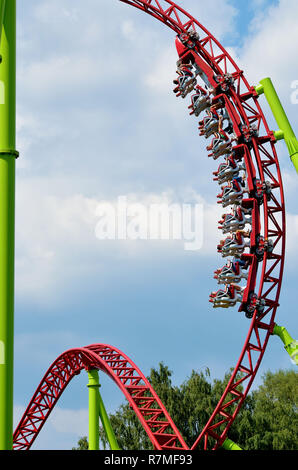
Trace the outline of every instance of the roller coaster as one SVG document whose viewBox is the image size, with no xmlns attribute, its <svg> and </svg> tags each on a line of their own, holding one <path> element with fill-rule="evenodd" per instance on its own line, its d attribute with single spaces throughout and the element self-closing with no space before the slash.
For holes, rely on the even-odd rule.
<svg viewBox="0 0 298 470">
<path fill-rule="evenodd" d="M 188 113 L 199 120 L 199 136 L 206 141 L 206 157 L 220 162 L 214 169 L 213 179 L 220 187 L 217 202 L 226 210 L 217 226 L 224 236 L 217 248 L 219 254 L 226 260 L 226 264 L 214 273 L 214 280 L 224 287 L 211 293 L 209 299 L 214 308 L 229 308 L 237 306 L 249 323 L 247 335 L 237 363 L 223 394 L 205 426 L 191 447 L 187 445 L 153 388 L 137 366 L 123 352 L 107 344 L 97 344 L 69 350 L 59 356 L 46 373 L 31 400 L 13 435 L 13 449 L 18 450 L 29 450 L 36 439 L 62 394 L 72 379 L 82 371 L 95 372 L 95 382 L 90 382 L 90 390 L 97 387 L 96 372 L 101 371 L 106 374 L 114 381 L 130 404 L 156 450 L 215 450 L 222 446 L 228 449 L 228 433 L 250 390 L 259 368 L 270 338 L 274 334 L 280 336 L 288 352 L 297 364 L 297 344 L 284 328 L 275 323 L 282 283 L 285 255 L 286 215 L 282 179 L 277 153 L 277 142 L 284 138 L 294 165 L 298 170 L 298 143 L 277 96 L 270 79 L 264 79 L 256 86 L 251 86 L 242 71 L 225 49 L 204 26 L 182 8 L 169 0 L 119 0 L 150 15 L 172 30 L 177 51 L 177 73 L 174 79 L 174 94 L 183 100 L 189 96 Z M 264 93 L 280 128 L 274 132 L 269 127 L 260 104 L 260 97 Z M 101 418 L 105 422 L 111 448 L 118 448 L 103 407 Z M 98 422 L 98 408 L 92 411 Z"/>
</svg>

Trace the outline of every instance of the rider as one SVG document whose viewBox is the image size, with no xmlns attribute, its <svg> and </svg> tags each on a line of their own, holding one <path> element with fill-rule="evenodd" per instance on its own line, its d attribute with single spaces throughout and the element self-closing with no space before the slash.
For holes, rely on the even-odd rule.
<svg viewBox="0 0 298 470">
<path fill-rule="evenodd" d="M 215 120 L 213 121 L 218 122 L 218 131 L 221 128 L 223 119 L 221 115 L 218 114 L 216 105 L 212 105 L 207 111 L 207 114 L 206 118 L 201 121 L 200 121 L 199 125 L 200 135 L 204 135 L 205 133 L 205 119 L 209 117 L 211 121 L 212 120 Z"/>
<path fill-rule="evenodd" d="M 218 148 L 221 144 L 225 144 L 225 149 L 227 149 L 232 142 L 233 142 L 234 138 L 229 136 L 229 134 L 225 132 L 222 128 L 222 120 L 223 122 L 222 116 L 219 122 L 219 127 L 218 132 L 215 133 L 212 141 L 210 145 L 206 147 L 207 151 L 212 151 L 216 153 L 216 147 Z"/>
<path fill-rule="evenodd" d="M 226 290 L 231 299 L 234 299 L 237 295 L 237 293 L 241 293 L 239 292 L 243 291 L 243 287 L 236 285 L 238 284 L 231 283 L 231 284 L 227 286 L 227 290 Z"/>
<path fill-rule="evenodd" d="M 240 246 L 244 245 L 243 244 L 243 238 L 250 238 L 250 232 L 248 229 L 247 231 L 243 230 L 237 230 L 236 233 L 235 233 L 228 237 L 224 240 L 220 240 L 220 242 L 217 248 L 218 250 L 218 252 L 222 252 L 222 250 L 225 245 L 227 241 L 232 241 L 236 244 Z"/>
<path fill-rule="evenodd" d="M 199 85 L 198 84 L 195 88 L 195 93 L 191 98 L 192 104 L 187 108 L 191 110 L 190 115 L 196 114 L 194 115 L 199 116 L 201 113 L 203 111 L 210 106 L 211 106 L 212 100 L 210 94 L 211 96 L 212 91 L 208 91 L 208 90 Z"/>
<path fill-rule="evenodd" d="M 249 262 L 241 259 L 242 258 L 237 257 L 233 257 L 235 258 L 231 261 L 230 261 L 232 269 L 235 274 L 239 274 L 241 268 L 242 269 L 247 269 Z"/>
<path fill-rule="evenodd" d="M 179 92 L 181 87 L 180 82 L 181 79 L 185 78 L 190 80 L 195 78 L 192 69 L 192 64 L 190 63 L 183 63 L 180 59 L 177 63 L 177 72 L 179 76 L 177 80 L 176 78 L 173 82 L 173 83 L 178 86 L 174 89 L 174 93 L 178 93 Z"/>
<path fill-rule="evenodd" d="M 243 293 L 246 287 L 242 287 L 234 283 L 230 283 L 232 284 L 226 285 L 225 290 L 220 290 L 216 292 L 212 292 L 210 296 L 210 302 L 214 303 L 216 305 L 228 307 L 230 306 L 232 302 L 235 302 L 240 301 L 240 297 Z"/>
</svg>

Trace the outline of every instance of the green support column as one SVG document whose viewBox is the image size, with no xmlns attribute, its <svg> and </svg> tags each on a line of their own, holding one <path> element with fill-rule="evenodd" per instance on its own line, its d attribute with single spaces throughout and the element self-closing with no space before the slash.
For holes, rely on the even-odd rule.
<svg viewBox="0 0 298 470">
<path fill-rule="evenodd" d="M 1 41 L 2 32 L 3 28 L 4 20 L 5 8 L 6 0 L 0 0 L 0 26 L 1 24 L 0 33 L 0 43 Z"/>
<path fill-rule="evenodd" d="M 98 389 L 99 399 L 99 413 L 102 424 L 108 440 L 110 447 L 111 450 L 120 450 L 118 443 L 111 425 L 110 420 L 107 413 L 101 396 L 99 391 Z"/>
<path fill-rule="evenodd" d="M 222 445 L 223 449 L 227 450 L 236 451 L 242 450 L 238 445 L 231 440 L 230 439 L 226 439 Z"/>
<path fill-rule="evenodd" d="M 291 359 L 293 363 L 294 364 L 298 365 L 298 342 L 294 340 L 288 332 L 285 327 L 280 327 L 282 326 L 275 325 L 273 332 L 273 334 L 279 336 L 283 343 L 286 350 L 291 358 Z"/>
<path fill-rule="evenodd" d="M 15 222 L 15 158 L 17 154 L 15 149 L 16 87 L 16 0 L 0 0 L 1 41 L 0 52 L 2 59 L 0 66 L 0 450 L 10 450 L 12 446 L 13 424 L 13 363 L 14 341 L 14 254 Z"/>
<path fill-rule="evenodd" d="M 98 396 L 100 386 L 99 381 L 98 370 L 89 370 L 88 373 L 89 381 L 88 385 L 89 391 L 89 450 L 99 450 L 99 394 Z"/>
<path fill-rule="evenodd" d="M 267 100 L 277 123 L 279 130 L 275 134 L 276 139 L 279 140 L 284 139 L 288 149 L 290 157 L 294 166 L 298 173 L 298 141 L 279 98 L 276 91 L 270 78 L 266 78 L 261 80 L 259 85 L 255 88 L 256 92 L 260 95 L 264 93 Z"/>
<path fill-rule="evenodd" d="M 89 370 L 88 373 L 89 381 L 88 385 L 89 391 L 89 450 L 99 450 L 99 418 L 100 418 L 109 443 L 111 450 L 121 450 L 118 444 L 113 430 L 107 413 L 101 396 L 99 390 L 100 386 L 98 370 Z"/>
</svg>

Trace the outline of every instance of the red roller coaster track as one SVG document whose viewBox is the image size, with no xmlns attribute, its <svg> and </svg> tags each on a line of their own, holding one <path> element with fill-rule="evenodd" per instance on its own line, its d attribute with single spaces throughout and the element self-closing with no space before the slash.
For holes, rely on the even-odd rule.
<svg viewBox="0 0 298 470">
<path fill-rule="evenodd" d="M 138 368 L 127 356 L 117 349 L 107 345 L 92 345 L 87 347 L 69 350 L 56 359 L 45 375 L 34 395 L 25 413 L 14 434 L 14 448 L 20 450 L 29 449 L 35 440 L 57 402 L 71 380 L 83 370 L 98 369 L 107 374 L 117 385 L 126 397 L 139 419 L 155 448 L 167 450 L 178 449 L 182 450 L 188 448 L 160 400 L 146 378 Z"/>
<path fill-rule="evenodd" d="M 209 84 L 217 91 L 213 99 L 215 103 L 219 100 L 224 100 L 226 110 L 233 125 L 234 134 L 239 137 L 236 149 L 245 161 L 249 196 L 246 202 L 252 209 L 252 231 L 254 240 L 270 240 L 272 250 L 263 252 L 261 258 L 256 256 L 256 246 L 251 242 L 248 283 L 240 309 L 246 311 L 250 294 L 255 293 L 255 298 L 262 302 L 262 311 L 255 308 L 250 313 L 252 318 L 244 345 L 234 371 L 224 393 L 206 425 L 190 450 L 202 448 L 205 450 L 216 449 L 225 441 L 229 429 L 236 417 L 251 387 L 261 362 L 275 324 L 275 317 L 278 306 L 283 274 L 285 247 L 285 212 L 283 190 L 274 134 L 269 128 L 259 103 L 256 91 L 247 81 L 243 73 L 220 43 L 195 19 L 184 10 L 170 0 L 120 0 L 156 18 L 174 31 L 179 36 L 184 33 L 188 37 L 191 30 L 199 34 L 191 49 L 186 47 L 181 51 L 180 58 L 190 60 L 207 76 Z M 14 449 L 29 449 L 70 380 L 83 369 L 97 368 L 108 374 L 116 383 L 127 398 L 156 449 L 189 449 L 154 391 L 139 369 L 122 353 L 116 349 L 105 345 L 96 345 L 85 348 L 68 351 L 58 358 L 48 371 L 32 399 L 14 434 Z M 224 92 L 220 85 L 227 76 L 232 77 L 233 84 Z M 249 136 L 249 140 L 243 138 L 245 131 L 251 129 L 253 124 L 257 132 Z M 271 188 L 270 194 L 262 189 L 267 187 Z"/>
</svg>

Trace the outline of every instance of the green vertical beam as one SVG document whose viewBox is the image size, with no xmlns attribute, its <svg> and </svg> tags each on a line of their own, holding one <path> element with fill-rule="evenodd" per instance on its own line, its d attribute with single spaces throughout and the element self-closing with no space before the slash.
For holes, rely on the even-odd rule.
<svg viewBox="0 0 298 470">
<path fill-rule="evenodd" d="M 294 340 L 286 329 L 287 328 L 277 325 L 275 325 L 273 332 L 273 334 L 279 336 L 283 343 L 286 351 L 287 351 L 290 356 L 293 363 L 297 365 L 298 365 L 298 342 Z"/>
<path fill-rule="evenodd" d="M 101 395 L 99 391 L 100 385 L 99 379 L 98 370 L 94 369 L 88 371 L 89 383 L 88 382 L 89 394 L 89 450 L 99 450 L 99 418 L 100 418 L 110 446 L 110 450 L 121 450 L 118 444 L 102 399 Z"/>
<path fill-rule="evenodd" d="M 99 450 L 99 396 L 98 396 L 100 384 L 99 383 L 99 378 L 97 370 L 89 370 L 88 373 L 89 381 L 88 385 L 89 391 L 89 450 Z"/>
<path fill-rule="evenodd" d="M 276 91 L 270 78 L 266 78 L 261 80 L 259 85 L 255 89 L 259 95 L 264 93 L 267 100 L 277 123 L 279 130 L 275 134 L 277 140 L 284 138 L 286 144 L 289 152 L 290 157 L 295 168 L 298 173 L 298 142 L 295 134 L 287 116 L 279 98 Z"/>
<path fill-rule="evenodd" d="M 0 41 L 1 43 L 2 29 L 3 31 L 4 18 L 5 10 L 6 0 L 0 0 Z"/>
<path fill-rule="evenodd" d="M 105 432 L 110 446 L 111 451 L 112 450 L 120 450 L 120 449 L 109 418 L 107 413 L 101 396 L 99 391 L 98 389 L 99 399 L 99 415 Z"/>
<path fill-rule="evenodd" d="M 2 29 L 0 51 L 2 62 L 0 66 L 0 450 L 10 450 L 12 446 L 13 424 L 13 361 L 14 339 L 14 255 L 15 223 L 15 158 L 17 154 L 15 149 L 16 95 L 16 0 L 9 0 L 5 2 L 1 0 L 0 5 L 0 19 Z"/>
<path fill-rule="evenodd" d="M 226 439 L 222 445 L 223 449 L 228 450 L 234 451 L 239 450 L 237 451 L 242 450 L 238 445 L 231 440 L 230 439 Z"/>
</svg>

